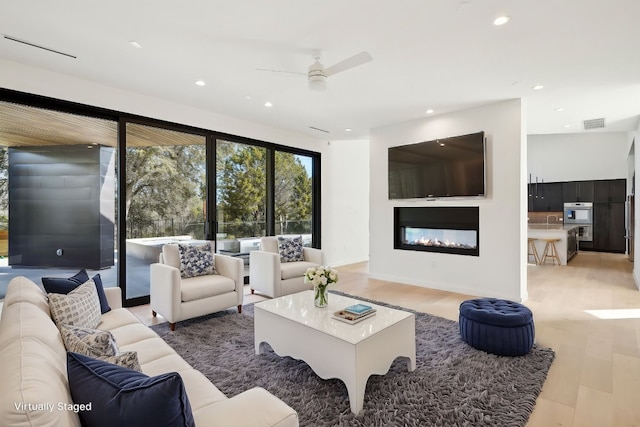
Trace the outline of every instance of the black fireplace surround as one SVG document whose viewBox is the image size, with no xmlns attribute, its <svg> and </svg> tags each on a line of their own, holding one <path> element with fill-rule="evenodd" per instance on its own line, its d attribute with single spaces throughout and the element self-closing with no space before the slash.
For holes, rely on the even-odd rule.
<svg viewBox="0 0 640 427">
<path fill-rule="evenodd" d="M 394 207 L 394 249 L 444 253 L 473 256 L 479 256 L 479 207 Z"/>
</svg>

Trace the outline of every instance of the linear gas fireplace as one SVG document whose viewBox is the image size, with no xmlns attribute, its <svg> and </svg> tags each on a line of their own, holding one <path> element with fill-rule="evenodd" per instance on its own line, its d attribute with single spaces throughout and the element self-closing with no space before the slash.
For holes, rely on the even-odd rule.
<svg viewBox="0 0 640 427">
<path fill-rule="evenodd" d="M 425 251 L 475 256 L 479 256 L 479 207 L 394 207 L 394 249 Z"/>
</svg>

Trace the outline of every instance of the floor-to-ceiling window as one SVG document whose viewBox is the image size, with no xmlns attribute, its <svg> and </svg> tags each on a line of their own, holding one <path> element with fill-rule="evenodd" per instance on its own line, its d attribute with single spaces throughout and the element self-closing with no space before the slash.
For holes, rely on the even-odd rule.
<svg viewBox="0 0 640 427">
<path fill-rule="evenodd" d="M 42 276 L 68 277 L 85 267 L 90 275 L 101 274 L 104 285 L 124 288 L 125 305 L 149 302 L 149 265 L 157 260 L 163 242 L 216 240 L 218 253 L 246 258 L 245 273 L 248 277 L 248 253 L 259 248 L 259 238 L 264 235 L 287 234 L 304 235 L 305 244 L 320 247 L 320 157 L 318 153 L 191 127 L 4 89 L 0 89 L 0 299 L 12 277 L 24 275 L 39 284 Z M 34 216 L 31 206 L 46 199 L 62 201 L 62 193 L 70 199 L 56 208 L 38 206 L 39 216 Z M 21 235 L 22 230 L 33 231 L 40 237 L 34 251 L 28 251 L 32 237 Z M 10 216 L 23 220 L 12 232 Z M 9 198 L 19 209 L 10 214 Z M 78 236 L 95 238 L 77 243 Z M 12 180 L 11 162 L 16 170 Z"/>
<path fill-rule="evenodd" d="M 205 239 L 206 204 L 206 137 L 135 123 L 126 123 L 125 177 L 120 184 L 126 197 L 120 208 L 125 218 L 126 230 L 126 298 L 131 299 L 149 295 L 149 264 L 157 262 L 163 245 L 169 243 L 191 244 Z"/>
<path fill-rule="evenodd" d="M 260 237 L 267 235 L 267 163 L 269 152 L 265 147 L 224 140 L 216 140 L 216 191 L 217 251 L 222 254 L 243 258 L 248 269 L 249 251 L 259 249 Z"/>
<path fill-rule="evenodd" d="M 288 152 L 276 151 L 275 156 L 274 184 L 275 214 L 275 234 L 282 235 L 302 235 L 305 246 L 311 246 L 313 234 L 312 220 L 313 216 L 313 184 L 312 180 L 313 166 L 313 161 L 312 157 Z"/>
</svg>

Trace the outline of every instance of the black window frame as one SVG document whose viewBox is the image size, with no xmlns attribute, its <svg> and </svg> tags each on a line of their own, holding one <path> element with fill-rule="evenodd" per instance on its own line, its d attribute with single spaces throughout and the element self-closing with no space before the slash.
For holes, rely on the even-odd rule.
<svg viewBox="0 0 640 427">
<path fill-rule="evenodd" d="M 208 240 L 215 240 L 217 227 L 216 218 L 216 181 L 215 176 L 216 154 L 216 140 L 222 140 L 263 147 L 267 150 L 266 194 L 267 208 L 266 218 L 267 222 L 267 235 L 275 235 L 275 152 L 280 151 L 310 157 L 312 161 L 312 247 L 321 249 L 321 153 L 318 152 L 221 132 L 104 108 L 0 87 L 0 101 L 95 118 L 113 121 L 117 123 L 118 184 L 126 180 L 126 157 L 122 154 L 126 152 L 126 123 L 132 123 L 202 136 L 206 138 L 207 194 L 207 217 L 205 221 L 205 235 Z M 150 300 L 149 295 L 126 299 L 126 232 L 118 231 L 117 286 L 122 289 L 124 307 L 148 304 Z M 118 185 L 117 226 L 119 230 L 126 230 L 126 219 L 121 213 L 121 204 L 126 200 L 124 186 Z"/>
</svg>

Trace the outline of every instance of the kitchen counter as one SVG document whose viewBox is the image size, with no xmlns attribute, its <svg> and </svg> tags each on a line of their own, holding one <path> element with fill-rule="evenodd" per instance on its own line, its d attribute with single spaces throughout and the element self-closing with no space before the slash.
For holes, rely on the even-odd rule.
<svg viewBox="0 0 640 427">
<path fill-rule="evenodd" d="M 549 238 L 560 239 L 560 241 L 555 243 L 561 265 L 567 265 L 567 261 L 577 252 L 577 242 L 576 238 L 577 232 L 577 227 L 573 225 L 553 224 L 532 224 L 528 224 L 528 238 L 540 239 L 534 242 L 541 261 L 546 243 L 542 239 Z M 551 265 L 550 260 L 546 263 Z M 532 263 L 531 259 L 529 262 Z"/>
</svg>

